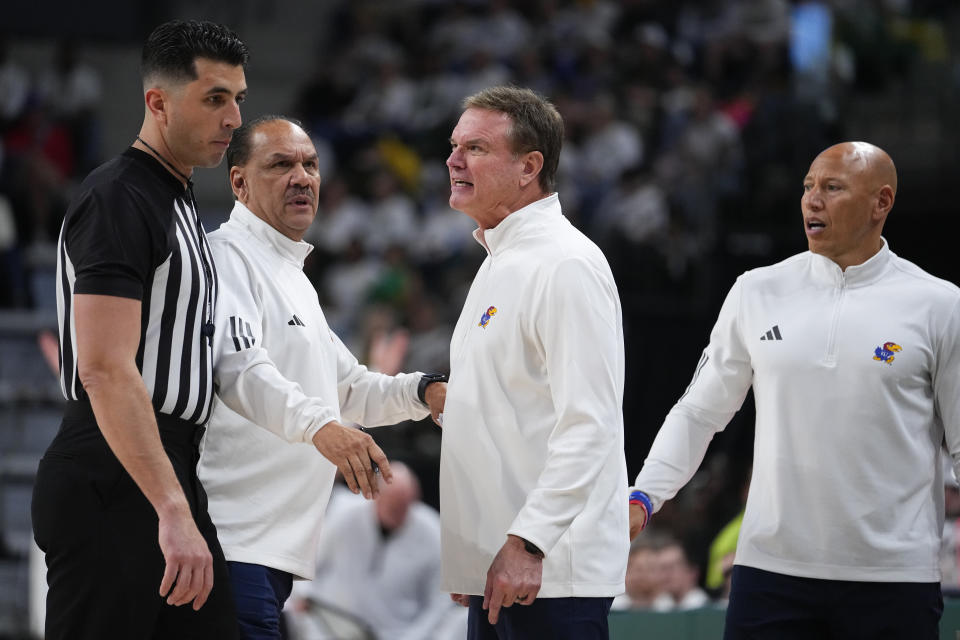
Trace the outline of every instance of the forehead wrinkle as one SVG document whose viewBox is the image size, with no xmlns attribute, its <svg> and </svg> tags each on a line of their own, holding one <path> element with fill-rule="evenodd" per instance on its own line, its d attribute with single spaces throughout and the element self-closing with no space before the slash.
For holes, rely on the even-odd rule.
<svg viewBox="0 0 960 640">
<path fill-rule="evenodd" d="M 485 141 L 489 144 L 499 136 L 501 126 L 506 126 L 505 134 L 508 139 L 513 125 L 512 120 L 507 113 L 480 108 L 470 107 L 463 115 L 454 130 L 454 135 L 464 124 L 474 131 L 470 134 L 481 141 Z"/>
<path fill-rule="evenodd" d="M 318 154 L 315 147 L 307 134 L 299 127 L 285 120 L 279 119 L 260 123 L 250 134 L 251 157 L 256 154 L 265 153 L 265 159 L 270 160 L 277 158 L 291 159 L 303 155 L 308 159 L 317 158 Z M 300 145 L 309 146 L 309 151 L 298 148 Z M 268 152 L 266 148 L 272 145 L 272 149 Z"/>
<path fill-rule="evenodd" d="M 282 151 L 272 151 L 267 154 L 265 158 L 266 161 L 280 160 L 287 159 L 292 159 L 294 156 L 294 154 Z"/>
<path fill-rule="evenodd" d="M 276 150 L 267 154 L 264 158 L 264 163 L 269 163 L 281 160 L 294 161 L 302 160 L 304 162 L 315 160 L 319 157 L 316 152 L 312 151 L 308 153 L 301 150 L 294 150 L 290 151 L 282 150 Z"/>
</svg>

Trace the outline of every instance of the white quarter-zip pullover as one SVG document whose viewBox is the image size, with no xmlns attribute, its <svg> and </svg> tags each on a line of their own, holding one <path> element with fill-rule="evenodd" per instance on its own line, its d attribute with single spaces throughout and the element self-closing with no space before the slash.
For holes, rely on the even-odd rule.
<svg viewBox="0 0 960 640">
<path fill-rule="evenodd" d="M 312 436 L 327 422 L 345 419 L 372 427 L 425 417 L 429 412 L 415 394 L 421 374 L 382 375 L 362 366 L 327 325 L 315 290 L 301 269 L 312 245 L 287 238 L 238 202 L 228 221 L 208 236 L 222 281 L 215 336 L 217 398 L 202 444 L 198 475 L 208 495 L 210 512 L 227 560 L 263 565 L 312 579 L 321 522 L 337 469 L 312 445 Z"/>
<path fill-rule="evenodd" d="M 650 495 L 656 510 L 693 476 L 714 433 L 724 428 L 752 386 L 757 410 L 753 474 L 735 563 L 792 576 L 851 581 L 939 582 L 938 551 L 944 516 L 942 472 L 938 453 L 944 437 L 955 462 L 960 458 L 960 289 L 892 253 L 884 240 L 882 249 L 865 263 L 842 270 L 830 258 L 808 252 L 740 276 L 727 297 L 689 388 L 668 414 L 635 485 Z"/>
<path fill-rule="evenodd" d="M 626 476 L 622 411 L 624 356 L 621 311 L 616 287 L 606 260 L 598 248 L 563 217 L 556 193 L 509 215 L 495 227 L 474 235 L 489 252 L 471 287 L 451 341 L 451 376 L 446 398 L 440 474 L 444 589 L 456 593 L 482 595 L 488 568 L 509 534 L 521 536 L 545 552 L 540 597 L 602 597 L 622 594 L 628 548 Z"/>
</svg>

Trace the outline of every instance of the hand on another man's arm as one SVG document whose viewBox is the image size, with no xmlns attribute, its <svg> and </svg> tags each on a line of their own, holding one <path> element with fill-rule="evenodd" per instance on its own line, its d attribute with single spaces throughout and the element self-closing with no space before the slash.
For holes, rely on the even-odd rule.
<svg viewBox="0 0 960 640">
<path fill-rule="evenodd" d="M 434 422 L 442 428 L 442 415 L 444 410 L 447 382 L 435 382 L 427 386 L 424 394 L 424 398 L 430 410 L 431 416 Z"/>
</svg>

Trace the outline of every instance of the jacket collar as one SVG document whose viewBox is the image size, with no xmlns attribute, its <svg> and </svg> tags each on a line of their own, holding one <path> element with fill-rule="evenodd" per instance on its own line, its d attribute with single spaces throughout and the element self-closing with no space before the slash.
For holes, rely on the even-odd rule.
<svg viewBox="0 0 960 640">
<path fill-rule="evenodd" d="M 558 194 L 554 193 L 530 204 L 506 216 L 496 227 L 484 230 L 478 228 L 473 231 L 473 235 L 477 242 L 482 245 L 490 256 L 494 256 L 517 242 L 530 232 L 540 229 L 551 222 L 562 214 Z"/>
<path fill-rule="evenodd" d="M 235 224 L 248 230 L 254 239 L 272 249 L 283 258 L 292 262 L 302 269 L 304 261 L 314 247 L 307 242 L 292 240 L 278 231 L 251 211 L 244 205 L 237 201 L 230 215 L 229 223 Z"/>
<path fill-rule="evenodd" d="M 815 278 L 838 286 L 842 281 L 847 287 L 864 286 L 879 280 L 885 273 L 896 255 L 890 250 L 886 239 L 881 237 L 882 245 L 879 251 L 866 261 L 858 265 L 850 265 L 845 271 L 841 270 L 838 264 L 829 258 L 810 252 L 811 260 L 811 267 Z"/>
</svg>

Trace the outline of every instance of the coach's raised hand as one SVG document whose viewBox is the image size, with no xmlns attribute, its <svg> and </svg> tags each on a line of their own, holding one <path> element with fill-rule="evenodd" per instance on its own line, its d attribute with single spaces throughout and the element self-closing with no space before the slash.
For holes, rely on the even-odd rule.
<svg viewBox="0 0 960 640">
<path fill-rule="evenodd" d="M 368 499 L 375 498 L 379 493 L 376 475 L 378 469 L 386 482 L 392 481 L 392 475 L 387 458 L 384 453 L 369 435 L 358 429 L 347 427 L 335 421 L 331 421 L 323 426 L 313 437 L 313 443 L 319 452 L 338 467 L 351 491 L 355 493 L 360 492 Z"/>
</svg>

